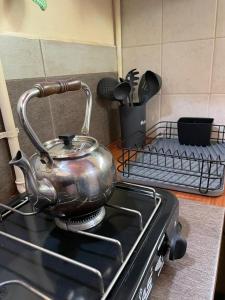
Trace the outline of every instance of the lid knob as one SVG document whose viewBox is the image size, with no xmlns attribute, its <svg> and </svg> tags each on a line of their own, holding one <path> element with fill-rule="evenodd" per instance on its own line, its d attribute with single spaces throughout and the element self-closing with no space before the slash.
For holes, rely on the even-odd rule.
<svg viewBox="0 0 225 300">
<path fill-rule="evenodd" d="M 61 139 L 62 139 L 64 144 L 66 148 L 71 148 L 73 147 L 72 143 L 73 139 L 75 136 L 74 134 L 66 134 L 58 136 L 60 140 Z"/>
</svg>

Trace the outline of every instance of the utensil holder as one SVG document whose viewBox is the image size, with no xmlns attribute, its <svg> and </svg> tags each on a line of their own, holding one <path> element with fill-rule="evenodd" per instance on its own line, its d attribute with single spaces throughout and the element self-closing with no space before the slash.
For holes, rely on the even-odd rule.
<svg viewBox="0 0 225 300">
<path fill-rule="evenodd" d="M 133 106 L 129 106 L 125 105 L 119 107 L 120 118 L 121 132 L 122 146 L 126 148 L 143 146 L 145 142 L 146 122 L 146 106 L 144 105 L 139 106 L 134 104 Z"/>
<path fill-rule="evenodd" d="M 214 119 L 210 118 L 199 118 L 183 117 L 178 120 L 178 139 L 180 144 L 190 145 L 201 146 L 206 146 L 210 145 L 210 139 L 212 127 L 212 124 Z"/>
</svg>

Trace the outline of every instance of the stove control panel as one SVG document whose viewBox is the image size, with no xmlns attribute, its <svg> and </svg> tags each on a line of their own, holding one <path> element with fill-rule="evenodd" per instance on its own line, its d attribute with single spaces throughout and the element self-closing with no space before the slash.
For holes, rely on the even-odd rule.
<svg viewBox="0 0 225 300">
<path fill-rule="evenodd" d="M 143 300 L 148 300 L 153 286 L 153 269 L 152 267 L 149 271 L 148 275 L 146 276 L 145 277 L 146 280 L 143 283 L 138 293 L 136 298 L 134 299 Z"/>
<path fill-rule="evenodd" d="M 148 300 L 150 294 L 152 290 L 153 284 L 155 282 L 156 278 L 158 278 L 163 267 L 169 250 L 167 239 L 166 235 L 164 234 L 155 250 L 156 253 L 150 255 L 142 275 L 137 289 L 135 295 L 132 299 L 139 300 Z"/>
</svg>

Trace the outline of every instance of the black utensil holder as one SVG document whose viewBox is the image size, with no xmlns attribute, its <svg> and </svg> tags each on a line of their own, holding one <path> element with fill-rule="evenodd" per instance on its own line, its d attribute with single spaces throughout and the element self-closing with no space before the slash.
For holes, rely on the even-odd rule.
<svg viewBox="0 0 225 300">
<path fill-rule="evenodd" d="M 178 120 L 178 139 L 180 144 L 191 145 L 202 146 L 206 146 L 210 145 L 210 139 L 212 127 L 212 124 L 214 119 L 210 118 L 199 118 L 183 117 Z"/>
<path fill-rule="evenodd" d="M 146 122 L 146 107 L 145 105 L 137 106 L 135 104 L 132 106 L 123 105 L 119 107 L 120 117 L 121 132 L 122 146 L 123 147 L 127 148 L 143 146 L 145 142 Z"/>
</svg>

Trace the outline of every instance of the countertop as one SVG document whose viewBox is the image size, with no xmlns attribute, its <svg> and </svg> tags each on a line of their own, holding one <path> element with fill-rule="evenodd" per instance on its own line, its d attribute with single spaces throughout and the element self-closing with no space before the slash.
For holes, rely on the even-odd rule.
<svg viewBox="0 0 225 300">
<path fill-rule="evenodd" d="M 201 300 L 213 299 L 214 295 L 218 265 L 224 218 L 225 208 L 221 208 L 209 205 L 204 205 L 200 203 L 182 200 L 180 200 L 180 221 L 183 227 L 182 232 L 187 241 L 187 251 L 185 255 L 182 259 L 166 263 L 152 292 L 151 299 L 169 300 L 192 299 Z"/>
</svg>

